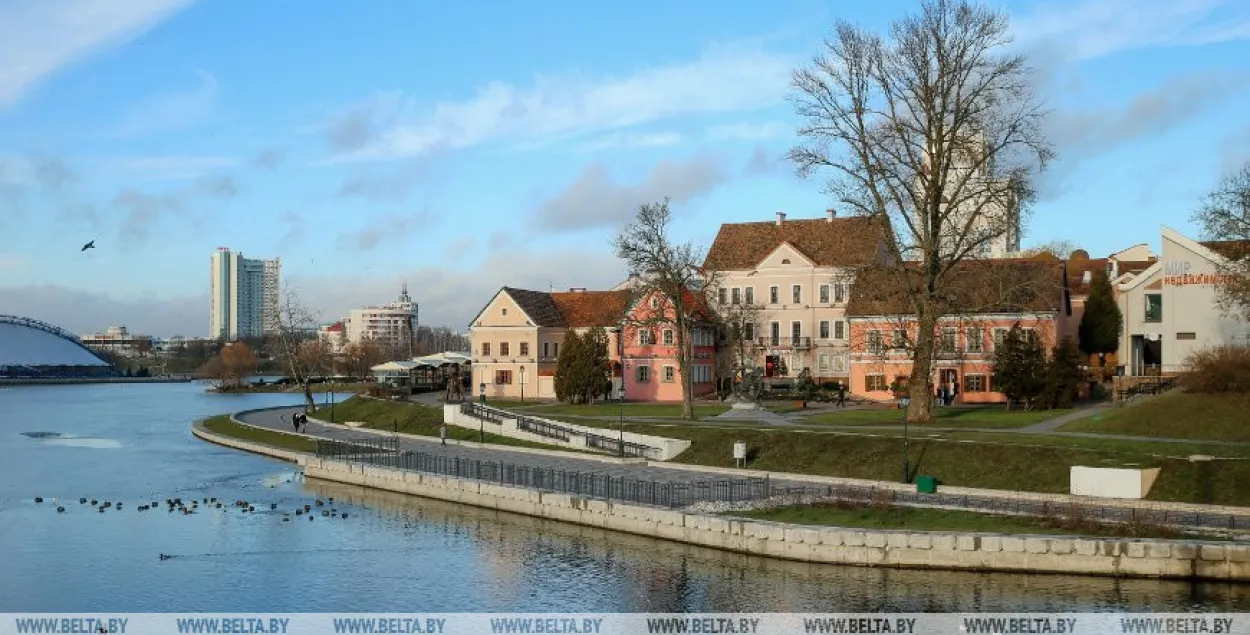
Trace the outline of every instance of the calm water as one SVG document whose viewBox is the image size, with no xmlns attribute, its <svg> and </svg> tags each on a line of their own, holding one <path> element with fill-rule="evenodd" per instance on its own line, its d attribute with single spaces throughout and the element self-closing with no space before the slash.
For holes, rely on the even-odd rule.
<svg viewBox="0 0 1250 635">
<path fill-rule="evenodd" d="M 1199 584 L 1050 576 L 989 575 L 879 570 L 779 562 L 412 498 L 316 482 L 289 482 L 291 465 L 203 444 L 188 433 L 189 423 L 200 416 L 248 408 L 299 403 L 292 395 L 209 396 L 195 383 L 3 388 L 0 395 L 0 611 L 512 611 L 849 611 L 1250 610 L 1250 585 Z M 172 498 L 252 501 L 257 513 L 202 508 L 193 516 L 136 509 L 141 503 Z M 333 496 L 335 509 L 349 517 L 282 520 L 282 512 Z M 81 497 L 123 502 L 122 509 L 101 513 L 77 501 Z"/>
</svg>

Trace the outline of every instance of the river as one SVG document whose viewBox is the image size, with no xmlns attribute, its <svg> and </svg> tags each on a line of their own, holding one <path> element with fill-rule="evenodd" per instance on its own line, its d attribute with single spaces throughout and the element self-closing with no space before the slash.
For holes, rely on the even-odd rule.
<svg viewBox="0 0 1250 635">
<path fill-rule="evenodd" d="M 1250 586 L 1039 575 L 978 574 L 868 569 L 775 561 L 362 489 L 295 478 L 292 465 L 207 444 L 189 435 L 189 423 L 202 416 L 250 408 L 299 403 L 291 394 L 218 395 L 205 393 L 203 384 L 116 384 L 0 388 L 0 599 L 0 612 L 332 611 L 789 612 L 830 611 L 1250 611 Z M 222 509 L 202 504 L 195 514 L 169 513 L 163 501 L 176 497 L 188 501 L 212 497 L 226 502 Z M 335 508 L 334 517 L 283 515 L 307 503 L 317 512 Z M 80 497 L 123 504 L 99 513 Z M 248 500 L 257 510 L 249 514 L 230 507 L 235 500 Z M 140 504 L 159 502 L 157 510 L 139 511 Z"/>
</svg>

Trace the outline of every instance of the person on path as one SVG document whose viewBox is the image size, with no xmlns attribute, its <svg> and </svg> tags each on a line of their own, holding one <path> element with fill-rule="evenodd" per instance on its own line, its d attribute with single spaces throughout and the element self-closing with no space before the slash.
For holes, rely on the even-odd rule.
<svg viewBox="0 0 1250 635">
<path fill-rule="evenodd" d="M 844 384 L 839 381 L 838 388 L 838 392 L 836 405 L 839 407 L 846 407 L 846 388 Z"/>
<path fill-rule="evenodd" d="M 292 423 L 294 428 L 296 432 L 299 432 L 300 427 L 299 418 L 299 413 L 292 413 L 291 418 Z"/>
<path fill-rule="evenodd" d="M 440 426 L 440 443 L 442 446 L 446 446 L 447 430 L 447 426 L 445 422 Z"/>
<path fill-rule="evenodd" d="M 300 414 L 300 424 L 302 433 L 307 431 L 308 419 L 307 414 Z"/>
</svg>

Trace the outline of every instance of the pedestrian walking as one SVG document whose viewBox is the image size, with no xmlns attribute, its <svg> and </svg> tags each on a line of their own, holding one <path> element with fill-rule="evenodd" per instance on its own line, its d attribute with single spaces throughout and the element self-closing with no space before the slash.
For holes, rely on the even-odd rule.
<svg viewBox="0 0 1250 635">
<path fill-rule="evenodd" d="M 446 446 L 447 430 L 447 426 L 445 422 L 440 426 L 440 443 L 442 446 Z"/>
<path fill-rule="evenodd" d="M 307 429 L 308 419 L 307 414 L 299 414 L 300 421 L 301 431 L 305 433 Z"/>
<path fill-rule="evenodd" d="M 299 432 L 300 425 L 299 422 L 299 413 L 292 413 L 291 418 L 292 424 L 296 432 Z"/>
<path fill-rule="evenodd" d="M 843 383 L 839 382 L 838 387 L 837 401 L 836 404 L 839 407 L 846 407 L 846 388 Z"/>
</svg>

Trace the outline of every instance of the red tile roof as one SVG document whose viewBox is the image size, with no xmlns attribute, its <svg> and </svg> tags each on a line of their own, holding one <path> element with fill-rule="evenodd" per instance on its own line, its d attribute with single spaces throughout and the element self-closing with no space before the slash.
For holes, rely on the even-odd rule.
<svg viewBox="0 0 1250 635">
<path fill-rule="evenodd" d="M 630 298 L 630 291 L 574 291 L 553 293 L 549 294 L 563 319 L 563 326 L 574 328 L 616 326 L 623 317 Z"/>
<path fill-rule="evenodd" d="M 704 270 L 735 270 L 752 269 L 783 243 L 789 243 L 819 266 L 851 266 L 871 264 L 878 258 L 881 246 L 887 234 L 885 225 L 875 219 L 855 216 L 817 219 L 783 220 L 779 226 L 775 221 L 722 224 L 704 262 Z"/>
<path fill-rule="evenodd" d="M 946 288 L 947 296 L 940 309 L 946 314 L 991 313 L 1012 313 L 1026 311 L 1064 310 L 1065 263 L 1056 260 L 997 259 L 969 261 L 957 265 Z M 847 313 L 852 316 L 907 315 L 914 312 L 906 292 L 904 276 L 892 268 L 870 267 L 859 271 L 852 288 Z"/>
</svg>

